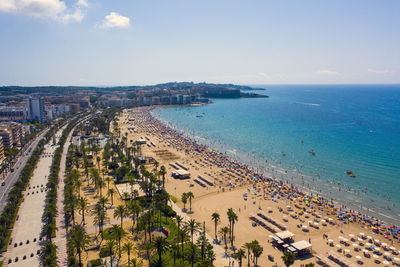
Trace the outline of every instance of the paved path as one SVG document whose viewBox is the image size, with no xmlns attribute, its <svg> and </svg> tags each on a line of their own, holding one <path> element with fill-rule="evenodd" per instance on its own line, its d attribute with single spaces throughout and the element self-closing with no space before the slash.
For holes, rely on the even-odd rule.
<svg viewBox="0 0 400 267">
<path fill-rule="evenodd" d="M 46 189 L 46 183 L 47 183 L 54 152 L 57 147 L 47 144 L 34 172 L 27 189 L 24 193 L 24 197 L 18 213 L 18 218 L 15 223 L 11 237 L 12 241 L 5 255 L 5 266 L 25 266 L 29 267 L 36 266 L 40 266 L 40 260 L 38 255 L 43 241 L 39 239 L 42 228 L 42 215 L 45 207 Z M 61 132 L 60 129 L 57 134 L 58 139 Z M 9 264 L 8 264 L 9 260 L 13 261 Z"/>
<path fill-rule="evenodd" d="M 64 202 L 63 204 L 64 196 L 64 181 L 66 173 L 65 174 L 66 168 L 66 160 L 68 149 L 70 145 L 70 139 L 72 135 L 72 130 L 68 137 L 66 142 L 64 145 L 63 151 L 60 163 L 60 167 L 58 187 L 57 194 L 57 211 L 56 224 L 57 228 L 56 235 L 54 242 L 57 247 L 57 254 L 58 266 L 68 266 L 67 243 L 67 236 L 65 223 L 64 216 Z"/>
<path fill-rule="evenodd" d="M 225 250 L 219 245 L 213 243 L 214 238 L 210 237 L 206 232 L 206 237 L 208 240 L 213 246 L 214 253 L 216 254 L 216 259 L 213 264 L 217 267 L 222 267 L 229 266 L 229 260 L 226 256 Z M 170 201 L 170 204 L 172 208 L 177 214 L 178 215 L 182 217 L 184 222 L 185 222 L 191 219 L 188 215 L 188 214 L 183 212 L 180 207 L 177 206 L 174 202 Z M 196 233 L 194 236 L 194 241 L 195 243 L 200 236 L 200 233 Z"/>
</svg>

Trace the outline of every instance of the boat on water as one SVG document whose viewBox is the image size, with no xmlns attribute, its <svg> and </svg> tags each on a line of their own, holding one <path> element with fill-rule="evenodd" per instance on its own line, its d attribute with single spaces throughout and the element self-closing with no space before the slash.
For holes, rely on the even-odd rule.
<svg viewBox="0 0 400 267">
<path fill-rule="evenodd" d="M 350 174 L 349 176 L 353 178 L 357 177 L 356 176 L 355 174 Z"/>
<path fill-rule="evenodd" d="M 347 169 L 346 174 L 350 175 L 351 173 L 352 175 L 352 171 L 348 170 Z"/>
</svg>

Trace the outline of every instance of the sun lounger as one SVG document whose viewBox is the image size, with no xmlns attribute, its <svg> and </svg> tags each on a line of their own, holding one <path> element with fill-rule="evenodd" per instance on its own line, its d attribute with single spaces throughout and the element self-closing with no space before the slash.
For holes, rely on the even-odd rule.
<svg viewBox="0 0 400 267">
<path fill-rule="evenodd" d="M 347 267 L 357 267 L 357 265 L 349 261 L 345 258 L 339 254 L 333 251 L 328 251 L 328 258 L 333 261 L 340 265 L 340 266 Z"/>
<path fill-rule="evenodd" d="M 275 218 L 269 215 L 263 211 L 259 210 L 257 213 L 259 216 L 270 222 L 278 227 L 279 229 L 284 231 L 288 229 L 288 227 L 286 225 Z"/>
<path fill-rule="evenodd" d="M 252 212 L 249 216 L 252 220 L 258 223 L 268 230 L 274 233 L 279 232 L 280 230 L 279 228 L 267 221 L 261 217 L 253 213 Z"/>
<path fill-rule="evenodd" d="M 318 263 L 322 263 L 324 265 L 322 266 L 337 267 L 341 267 L 340 265 L 334 262 L 328 258 L 323 255 L 319 254 L 315 256 L 317 260 Z"/>
</svg>

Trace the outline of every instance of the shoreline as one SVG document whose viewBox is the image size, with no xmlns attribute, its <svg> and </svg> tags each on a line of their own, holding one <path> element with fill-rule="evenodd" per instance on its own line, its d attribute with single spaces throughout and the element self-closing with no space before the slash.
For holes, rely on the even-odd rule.
<svg viewBox="0 0 400 267">
<path fill-rule="evenodd" d="M 305 193 L 309 195 L 311 194 L 319 196 L 331 193 L 328 187 L 340 188 L 335 184 L 328 184 L 324 188 L 322 184 L 328 182 L 323 180 L 321 181 L 316 180 L 311 176 L 307 174 L 299 173 L 292 169 L 287 169 L 283 166 L 277 166 L 270 163 L 264 164 L 262 160 L 253 158 L 254 163 L 250 158 L 250 153 L 243 151 L 238 151 L 228 146 L 228 144 L 221 144 L 219 145 L 208 137 L 196 135 L 196 132 L 191 133 L 166 120 L 154 115 L 152 111 L 158 109 L 175 107 L 173 106 L 158 106 L 156 107 L 149 107 L 149 112 L 155 120 L 181 135 L 198 143 L 210 149 L 214 149 L 224 155 L 236 161 L 242 161 L 241 154 L 249 159 L 245 159 L 244 162 L 253 169 L 264 174 L 264 175 L 283 182 L 288 183 Z M 393 214 L 395 217 L 383 213 L 383 210 L 375 208 L 376 206 L 365 205 L 366 202 L 360 202 L 356 204 L 352 203 L 350 198 L 340 201 L 341 195 L 325 198 L 338 204 L 335 206 L 349 208 L 353 211 L 359 213 L 364 216 L 367 216 L 384 224 L 389 224 L 399 226 L 400 222 L 397 215 Z M 299 177 L 289 179 L 283 176 L 288 174 L 288 172 L 294 176 L 300 174 L 302 178 L 302 184 L 298 181 Z M 261 166 L 255 167 L 250 165 L 267 165 L 262 168 Z M 317 186 L 311 189 L 310 185 L 312 183 Z M 353 193 L 343 190 L 343 192 L 347 192 L 347 196 Z M 235 157 L 231 157 L 232 152 L 235 152 Z M 279 173 L 282 176 L 278 178 Z M 355 199 L 358 196 L 354 195 Z"/>
<path fill-rule="evenodd" d="M 120 117 L 119 122 L 122 132 L 127 131 L 130 142 L 143 138 L 149 141 L 143 147 L 142 154 L 154 158 L 167 169 L 166 182 L 167 191 L 179 199 L 183 192 L 193 191 L 196 197 L 192 201 L 194 212 L 189 214 L 191 218 L 204 223 L 207 232 L 210 236 L 214 236 L 214 224 L 210 217 L 213 212 L 221 212 L 221 228 L 227 221 L 224 213 L 229 208 L 233 208 L 238 215 L 239 219 L 236 226 L 235 246 L 239 247 L 253 239 L 260 241 L 264 249 L 264 255 L 272 255 L 280 262 L 281 252 L 271 246 L 267 230 L 261 227 L 252 225 L 251 215 L 261 210 L 271 213 L 273 217 L 287 225 L 289 231 L 295 233 L 297 241 L 302 239 L 312 241 L 313 248 L 312 255 L 324 255 L 338 247 L 343 242 L 339 239 L 336 247 L 334 243 L 339 236 L 348 234 L 352 236 L 361 236 L 361 232 L 366 234 L 368 240 L 362 242 L 373 243 L 377 240 L 383 244 L 387 242 L 393 246 L 399 247 L 398 234 L 400 235 L 400 229 L 383 226 L 381 221 L 375 220 L 358 212 L 334 204 L 327 199 L 306 194 L 303 189 L 269 177 L 261 176 L 254 168 L 231 159 L 225 154 L 216 151 L 209 147 L 199 144 L 186 136 L 167 126 L 151 114 L 152 107 L 125 110 Z M 176 160 L 189 168 L 191 177 L 187 180 L 174 179 L 171 175 Z M 200 175 L 214 182 L 214 186 L 201 186 L 195 180 Z M 295 266 L 300 266 L 316 259 L 312 257 L 305 259 L 299 259 Z M 364 263 L 368 266 L 372 265 L 374 259 L 366 258 Z M 396 237 L 386 236 L 388 231 L 396 231 Z M 264 257 L 262 266 L 268 266 L 269 262 Z M 353 255 L 358 257 L 361 250 L 355 250 Z M 398 255 L 400 248 L 396 248 L 393 254 Z M 178 206 L 183 209 L 183 204 L 178 201 Z"/>
</svg>

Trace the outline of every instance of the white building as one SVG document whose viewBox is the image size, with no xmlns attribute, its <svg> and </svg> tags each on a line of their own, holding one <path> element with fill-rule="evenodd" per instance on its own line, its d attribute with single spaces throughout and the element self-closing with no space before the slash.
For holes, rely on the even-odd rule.
<svg viewBox="0 0 400 267">
<path fill-rule="evenodd" d="M 45 109 L 44 100 L 43 98 L 28 98 L 27 102 L 28 118 L 30 120 L 34 120 L 39 122 L 42 123 L 46 120 L 46 113 Z"/>
</svg>

